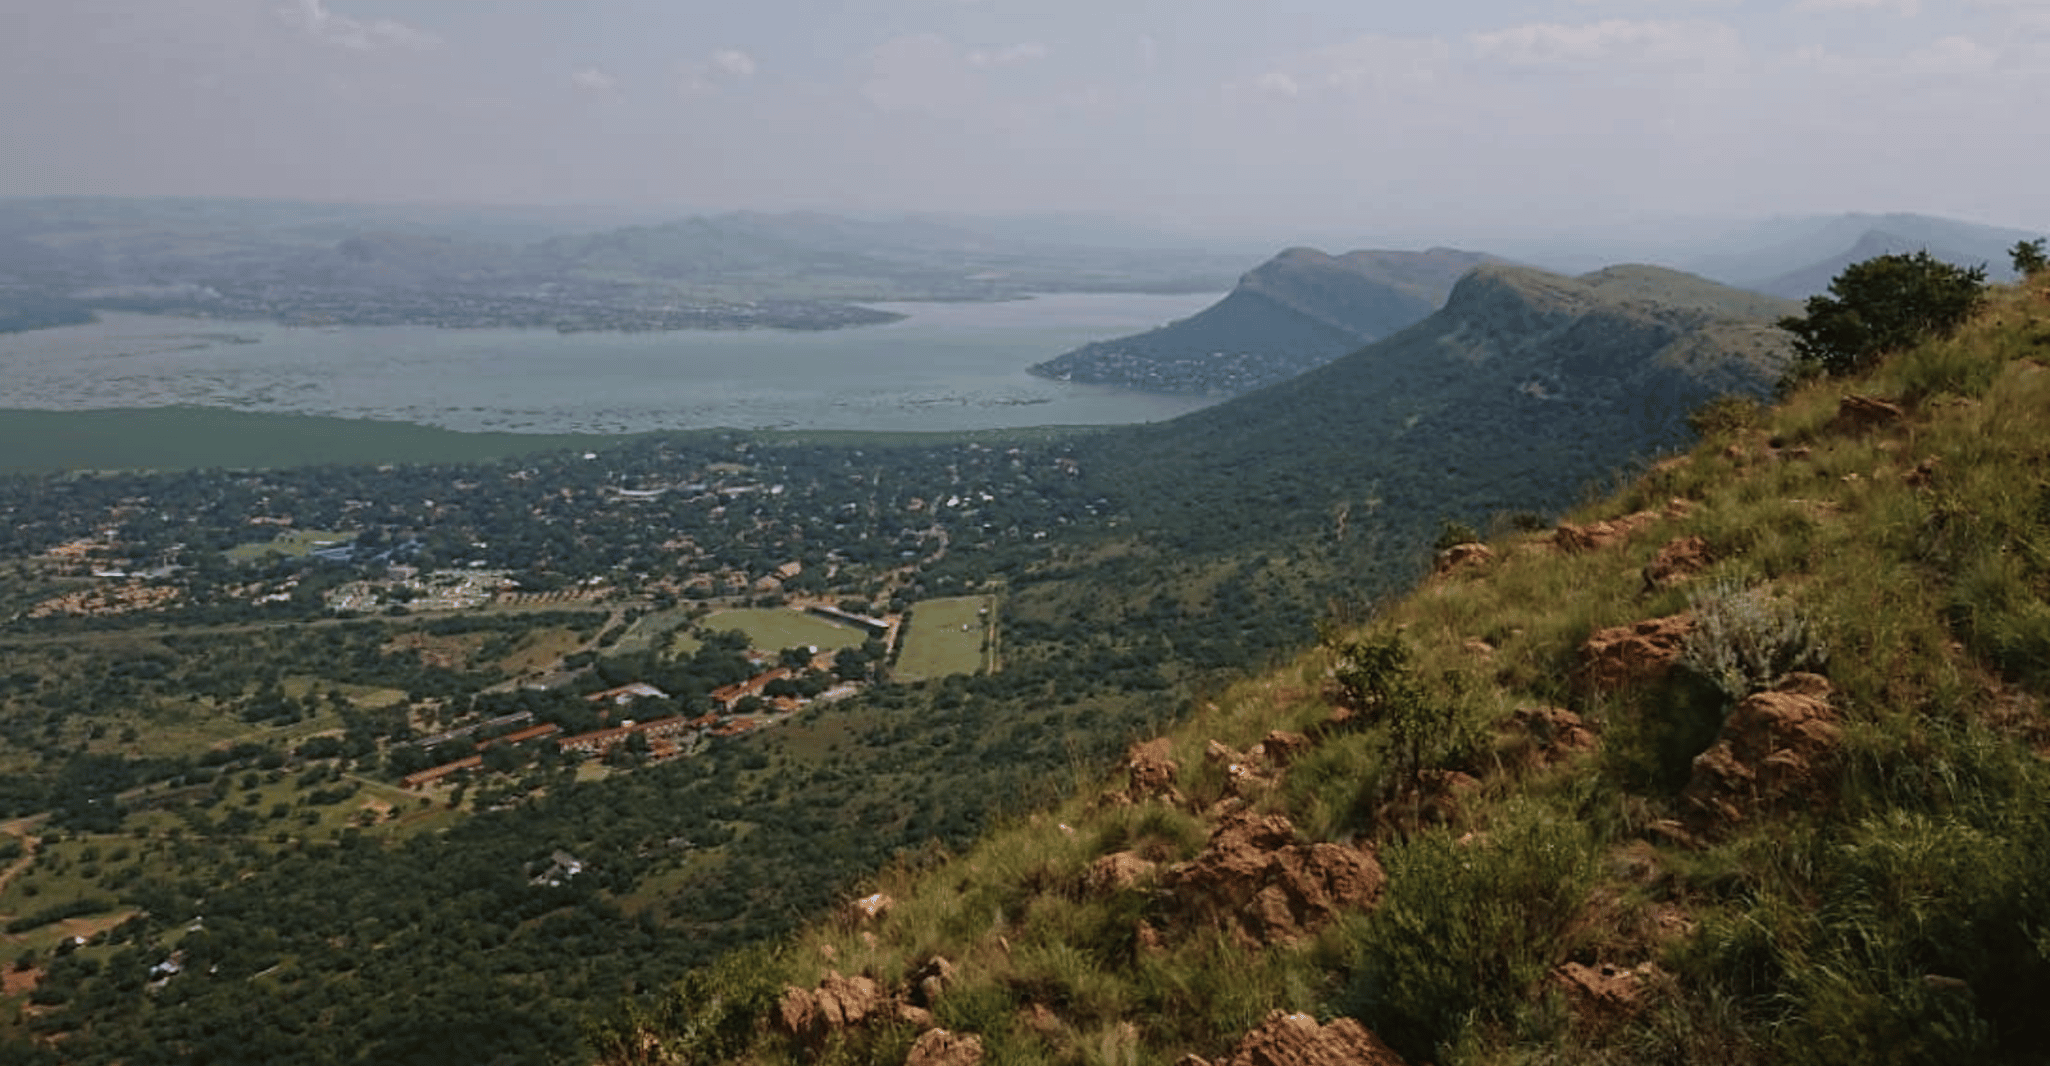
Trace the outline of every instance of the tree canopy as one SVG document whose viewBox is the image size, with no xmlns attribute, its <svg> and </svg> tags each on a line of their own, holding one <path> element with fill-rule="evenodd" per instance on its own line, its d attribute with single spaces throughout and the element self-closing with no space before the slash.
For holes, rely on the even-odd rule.
<svg viewBox="0 0 2050 1066">
<path fill-rule="evenodd" d="M 1785 317 L 1778 324 L 1796 335 L 1796 351 L 1808 367 L 1833 376 L 1856 372 L 1884 353 L 1900 350 L 1925 338 L 1945 334 L 1964 321 L 1984 300 L 1985 266 L 1964 268 L 1940 260 L 1924 252 L 1882 255 L 1850 266 L 1830 282 L 1829 293 L 1808 298 L 1805 317 Z"/>
</svg>

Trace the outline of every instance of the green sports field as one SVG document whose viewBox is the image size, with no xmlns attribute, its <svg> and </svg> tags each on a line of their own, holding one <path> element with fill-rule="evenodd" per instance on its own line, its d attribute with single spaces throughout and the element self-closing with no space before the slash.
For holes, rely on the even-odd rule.
<svg viewBox="0 0 2050 1066">
<path fill-rule="evenodd" d="M 986 670 L 994 623 L 994 598 L 987 596 L 969 596 L 920 601 L 913 607 L 909 627 L 902 637 L 903 647 L 891 674 L 896 680 L 921 680 L 955 674 L 972 674 Z"/>
</svg>

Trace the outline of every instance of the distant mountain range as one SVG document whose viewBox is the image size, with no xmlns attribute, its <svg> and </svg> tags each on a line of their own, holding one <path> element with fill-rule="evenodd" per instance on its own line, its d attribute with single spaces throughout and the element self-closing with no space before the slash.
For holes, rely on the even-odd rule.
<svg viewBox="0 0 2050 1066">
<path fill-rule="evenodd" d="M 1968 267 L 1986 265 L 1990 279 L 2012 280 L 2008 250 L 2018 241 L 2034 239 L 2044 234 L 1915 214 L 1852 214 L 1760 223 L 1734 237 L 1730 249 L 1690 259 L 1687 269 L 1734 285 L 1789 299 L 1800 299 L 1826 291 L 1829 282 L 1847 266 L 1882 254 L 1902 254 L 1925 250 L 1938 259 Z"/>
<path fill-rule="evenodd" d="M 1033 373 L 1049 378 L 1174 393 L 1237 394 L 1282 381 L 1413 324 L 1437 309 L 1462 273 L 1496 259 L 1485 254 L 1440 248 L 1422 252 L 1356 251 L 1337 256 L 1301 247 L 1288 249 L 1245 275 L 1223 300 L 1196 315 L 1141 334 L 1093 343 L 1031 367 Z"/>
<path fill-rule="evenodd" d="M 1061 239 L 1030 239 L 1031 220 L 966 221 L 916 216 L 876 219 L 820 214 L 739 212 L 620 226 L 618 212 L 580 215 L 529 210 L 393 208 L 216 200 L 47 198 L 0 201 L 0 329 L 49 324 L 104 308 L 320 323 L 547 326 L 563 329 L 652 329 L 773 326 L 819 329 L 902 317 L 854 304 L 884 301 L 1012 299 L 1040 292 L 1215 292 L 1244 270 L 1249 257 L 1160 240 L 1139 248 L 1065 241 L 1075 223 L 1047 224 Z"/>
</svg>

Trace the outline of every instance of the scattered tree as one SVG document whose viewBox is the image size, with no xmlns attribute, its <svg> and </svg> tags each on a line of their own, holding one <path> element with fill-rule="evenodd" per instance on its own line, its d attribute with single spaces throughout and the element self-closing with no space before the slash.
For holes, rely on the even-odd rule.
<svg viewBox="0 0 2050 1066">
<path fill-rule="evenodd" d="M 2034 240 L 2019 241 L 2009 250 L 2013 269 L 2025 278 L 2030 278 L 2050 266 L 2050 257 L 2046 257 L 2046 239 L 2039 238 Z"/>
<path fill-rule="evenodd" d="M 1778 325 L 1796 335 L 1795 347 L 1804 366 L 1796 369 L 1839 376 L 1860 370 L 1885 353 L 1901 350 L 1927 337 L 1942 335 L 1959 326 L 1984 299 L 1985 267 L 1962 268 L 1935 258 L 1927 252 L 1883 255 L 1849 266 L 1829 284 L 1830 295 L 1809 298 L 1805 317 L 1782 318 Z"/>
</svg>

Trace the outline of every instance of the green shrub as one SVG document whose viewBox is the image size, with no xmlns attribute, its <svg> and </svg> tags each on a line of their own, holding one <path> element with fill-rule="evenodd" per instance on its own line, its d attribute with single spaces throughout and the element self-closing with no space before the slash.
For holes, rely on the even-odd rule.
<svg viewBox="0 0 2050 1066">
<path fill-rule="evenodd" d="M 1695 625 L 1683 640 L 1680 664 L 1714 684 L 1733 704 L 1756 692 L 1769 690 L 1791 672 L 1820 670 L 1827 661 L 1827 648 L 1795 608 L 1760 588 L 1746 589 L 1728 582 L 1718 582 L 1689 598 Z"/>
<path fill-rule="evenodd" d="M 1518 806 L 1480 836 L 1463 842 L 1448 831 L 1428 832 L 1382 853 L 1391 881 L 1379 908 L 1350 924 L 1358 960 L 1344 1006 L 1411 1061 L 1431 1060 L 1476 1024 L 1501 1024 L 1531 1001 L 1547 973 L 1562 955 L 1565 934 L 1576 918 L 1596 871 L 1594 846 L 1585 827 L 1533 806 Z"/>
</svg>

